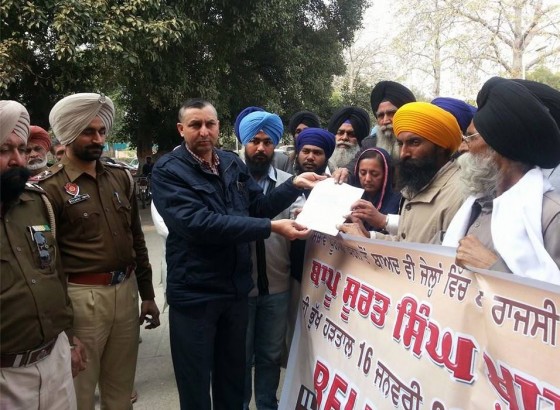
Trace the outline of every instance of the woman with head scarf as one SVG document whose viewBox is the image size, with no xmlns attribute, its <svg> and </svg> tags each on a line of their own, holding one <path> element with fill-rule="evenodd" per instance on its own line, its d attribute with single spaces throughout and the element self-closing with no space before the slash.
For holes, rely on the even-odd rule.
<svg viewBox="0 0 560 410">
<path fill-rule="evenodd" d="M 371 148 L 363 151 L 358 158 L 354 171 L 354 185 L 364 189 L 364 193 L 361 200 L 357 201 L 360 205 L 360 211 L 349 218 L 351 223 L 356 223 L 360 229 L 361 234 L 369 237 L 369 231 L 373 230 L 382 231 L 384 229 L 376 229 L 369 221 L 372 215 L 376 210 L 382 214 L 397 214 L 401 197 L 400 193 L 392 191 L 394 170 L 392 164 L 392 158 L 386 150 L 379 148 Z"/>
</svg>

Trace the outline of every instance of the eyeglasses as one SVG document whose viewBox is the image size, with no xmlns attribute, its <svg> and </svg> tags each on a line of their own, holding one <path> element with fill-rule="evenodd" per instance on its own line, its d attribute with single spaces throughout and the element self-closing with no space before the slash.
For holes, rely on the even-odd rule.
<svg viewBox="0 0 560 410">
<path fill-rule="evenodd" d="M 257 146 L 261 144 L 262 144 L 266 147 L 273 145 L 273 141 L 270 139 L 262 139 L 254 138 L 250 140 L 249 139 L 249 144 L 251 144 Z"/>
<path fill-rule="evenodd" d="M 463 135 L 462 137 L 462 141 L 468 144 L 472 141 L 473 138 L 479 135 L 481 135 L 477 132 L 469 135 Z"/>
<path fill-rule="evenodd" d="M 376 112 L 375 115 L 376 119 L 379 120 L 385 117 L 386 116 L 392 118 L 395 114 L 397 110 L 386 110 L 388 111 L 384 111 Z"/>
<path fill-rule="evenodd" d="M 42 232 L 33 232 L 33 239 L 36 244 L 39 255 L 41 268 L 44 269 L 48 267 L 51 261 L 51 257 L 48 251 L 48 245 L 45 237 Z"/>
</svg>

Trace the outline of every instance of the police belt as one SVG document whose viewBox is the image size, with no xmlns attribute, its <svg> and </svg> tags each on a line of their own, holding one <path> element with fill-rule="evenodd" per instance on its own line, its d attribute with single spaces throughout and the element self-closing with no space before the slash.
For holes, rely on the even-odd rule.
<svg viewBox="0 0 560 410">
<path fill-rule="evenodd" d="M 49 355 L 52 351 L 54 347 L 57 340 L 57 336 L 55 338 L 48 342 L 42 345 L 35 349 L 30 350 L 23 352 L 12 354 L 2 354 L 0 357 L 0 367 L 5 368 L 11 367 L 14 368 L 27 366 L 37 362 L 43 359 Z"/>
<path fill-rule="evenodd" d="M 130 277 L 134 271 L 135 265 L 128 265 L 124 270 L 119 270 L 101 273 L 71 273 L 68 278 L 68 282 L 74 284 L 104 286 L 113 286 L 121 283 Z"/>
</svg>

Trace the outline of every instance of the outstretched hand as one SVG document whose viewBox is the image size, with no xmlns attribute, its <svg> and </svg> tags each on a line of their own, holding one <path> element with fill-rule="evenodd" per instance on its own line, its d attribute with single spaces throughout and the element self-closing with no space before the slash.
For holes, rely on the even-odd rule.
<svg viewBox="0 0 560 410">
<path fill-rule="evenodd" d="M 341 225 L 337 225 L 337 228 L 340 232 L 352 235 L 365 237 L 370 238 L 371 236 L 369 231 L 367 231 L 363 223 L 360 219 L 353 217 L 348 218 L 352 222 L 347 222 Z"/>
<path fill-rule="evenodd" d="M 293 181 L 293 185 L 300 189 L 312 189 L 316 183 L 323 180 L 327 178 L 327 176 L 318 174 L 311 172 L 304 172 L 294 177 Z"/>
<path fill-rule="evenodd" d="M 332 174 L 332 176 L 337 184 L 347 183 L 349 179 L 350 174 L 347 168 L 343 167 L 336 169 Z"/>
<path fill-rule="evenodd" d="M 373 205 L 370 201 L 360 199 L 353 203 L 351 207 L 351 213 L 347 216 L 348 218 L 353 217 L 360 219 L 362 221 L 367 222 L 371 226 L 379 229 L 385 226 L 386 216 L 378 211 Z"/>
<path fill-rule="evenodd" d="M 283 219 L 279 220 L 275 220 L 271 222 L 271 231 L 283 236 L 290 240 L 301 239 L 306 239 L 311 232 L 311 230 L 299 224 L 293 220 L 289 219 Z"/>
</svg>

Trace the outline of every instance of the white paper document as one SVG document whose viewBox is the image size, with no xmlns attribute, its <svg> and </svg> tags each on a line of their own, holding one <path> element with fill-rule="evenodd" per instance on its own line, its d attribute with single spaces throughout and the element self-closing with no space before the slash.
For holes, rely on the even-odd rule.
<svg viewBox="0 0 560 410">
<path fill-rule="evenodd" d="M 356 201 L 362 197 L 364 190 L 347 184 L 336 184 L 333 178 L 328 178 L 325 180 L 318 182 L 312 190 L 309 197 L 305 203 L 303 209 L 296 219 L 296 222 L 313 230 L 334 236 L 339 232 L 336 226 L 345 222 L 345 216 L 351 212 L 351 205 Z"/>
</svg>

